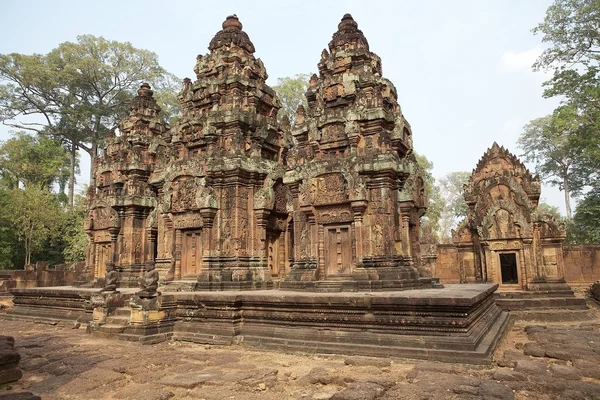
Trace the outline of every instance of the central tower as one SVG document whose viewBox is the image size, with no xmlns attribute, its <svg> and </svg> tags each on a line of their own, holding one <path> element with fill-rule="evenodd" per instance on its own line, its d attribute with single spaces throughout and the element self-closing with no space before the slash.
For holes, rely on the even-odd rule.
<svg viewBox="0 0 600 400">
<path fill-rule="evenodd" d="M 284 183 L 289 186 L 293 195 L 294 245 L 294 264 L 282 287 L 305 288 L 335 285 L 332 281 L 347 282 L 344 286 L 369 289 L 388 287 L 410 288 L 430 284 L 430 280 L 420 279 L 416 269 L 419 251 L 419 221 L 426 208 L 425 190 L 419 169 L 412 151 L 412 136 L 410 126 L 402 114 L 394 85 L 383 77 L 380 57 L 370 51 L 367 40 L 350 14 L 345 14 L 329 45 L 329 51 L 323 50 L 318 66 L 319 76 L 313 74 L 306 95 L 309 108 L 298 107 L 295 127 L 291 130 L 297 145 L 290 151 Z"/>
</svg>

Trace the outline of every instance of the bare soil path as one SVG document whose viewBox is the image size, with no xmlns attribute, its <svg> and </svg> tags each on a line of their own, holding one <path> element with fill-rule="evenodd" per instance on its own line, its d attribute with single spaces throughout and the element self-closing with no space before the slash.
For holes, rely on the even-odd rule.
<svg viewBox="0 0 600 400">
<path fill-rule="evenodd" d="M 21 353 L 24 376 L 19 382 L 0 388 L 0 396 L 19 391 L 29 391 L 42 396 L 43 400 L 66 399 L 127 399 L 131 400 L 196 399 L 214 400 L 227 399 L 254 400 L 307 399 L 362 400 L 420 399 L 600 399 L 600 319 L 583 322 L 548 323 L 517 321 L 511 326 L 495 354 L 493 363 L 490 368 L 400 359 L 386 359 L 340 356 L 319 356 L 259 351 L 240 346 L 223 347 L 176 342 L 145 346 L 136 343 L 92 338 L 82 329 L 3 319 L 0 313 L 0 334 L 15 336 L 17 350 Z"/>
</svg>

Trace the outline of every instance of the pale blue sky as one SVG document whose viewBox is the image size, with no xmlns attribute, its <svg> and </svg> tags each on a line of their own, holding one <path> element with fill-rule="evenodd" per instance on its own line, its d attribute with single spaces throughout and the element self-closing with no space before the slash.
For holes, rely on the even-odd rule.
<svg viewBox="0 0 600 400">
<path fill-rule="evenodd" d="M 51 1 L 3 0 L 0 7 L 0 53 L 46 53 L 63 41 L 74 41 L 79 34 L 92 34 L 120 41 L 130 41 L 134 46 L 157 52 L 162 66 L 179 77 L 192 77 L 196 54 L 207 54 L 207 46 L 227 15 L 236 13 L 256 48 L 256 56 L 262 58 L 270 77 L 268 83 L 275 86 L 277 78 L 316 71 L 316 65 L 344 13 L 351 13 L 368 40 L 372 51 L 381 56 L 384 75 L 396 85 L 403 112 L 413 128 L 415 150 L 434 162 L 434 176 L 439 177 L 453 171 L 471 171 L 486 149 L 496 141 L 518 155 L 516 141 L 524 125 L 530 120 L 550 113 L 559 102 L 542 98 L 541 83 L 548 77 L 531 71 L 530 66 L 542 49 L 541 37 L 532 35 L 531 29 L 542 21 L 551 0 L 522 0 L 340 1 L 223 1 L 219 2 L 134 0 L 82 1 L 55 0 Z M 564 211 L 563 196 L 556 188 L 543 187 L 542 198 Z M 0 126 L 0 139 L 8 138 L 8 128 Z M 83 171 L 90 164 L 84 155 Z M 85 172 L 79 183 L 87 183 Z"/>
</svg>

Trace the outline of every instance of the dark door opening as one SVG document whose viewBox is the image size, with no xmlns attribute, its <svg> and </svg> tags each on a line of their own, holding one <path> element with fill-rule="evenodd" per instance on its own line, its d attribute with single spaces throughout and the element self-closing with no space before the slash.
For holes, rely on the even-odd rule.
<svg viewBox="0 0 600 400">
<path fill-rule="evenodd" d="M 516 259 L 516 253 L 502 253 L 498 256 L 500 256 L 501 272 L 502 284 L 518 284 L 517 264 Z"/>
</svg>

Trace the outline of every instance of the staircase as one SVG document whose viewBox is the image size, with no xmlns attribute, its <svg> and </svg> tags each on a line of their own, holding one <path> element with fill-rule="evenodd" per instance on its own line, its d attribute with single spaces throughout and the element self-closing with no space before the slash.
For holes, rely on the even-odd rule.
<svg viewBox="0 0 600 400">
<path fill-rule="evenodd" d="M 502 310 L 509 311 L 541 310 L 548 309 L 588 310 L 585 298 L 576 297 L 572 289 L 564 282 L 559 282 L 535 283 L 529 283 L 529 291 L 499 291 L 495 293 L 496 299 L 496 303 Z"/>
<path fill-rule="evenodd" d="M 128 326 L 131 314 L 130 308 L 122 307 L 118 307 L 112 314 L 106 318 L 106 323 L 101 325 L 95 333 L 100 337 L 111 337 L 115 335 L 118 335 L 124 332 Z"/>
</svg>

